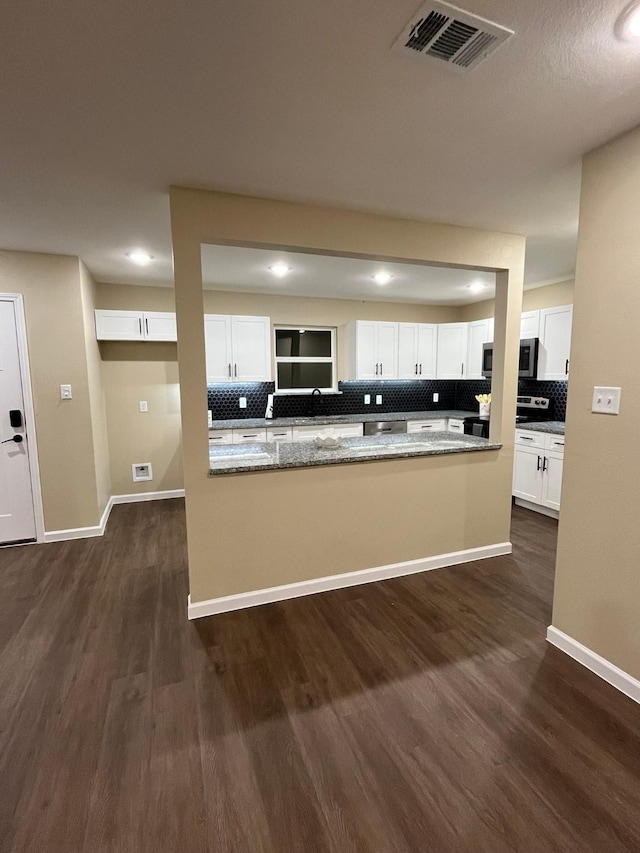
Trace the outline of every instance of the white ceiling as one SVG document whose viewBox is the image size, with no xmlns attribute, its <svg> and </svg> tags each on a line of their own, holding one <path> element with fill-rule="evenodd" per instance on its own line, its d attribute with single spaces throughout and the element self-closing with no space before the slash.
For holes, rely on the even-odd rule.
<svg viewBox="0 0 640 853">
<path fill-rule="evenodd" d="M 189 0 L 82 2 L 75 0 L 28 0 L 3 6 L 0 105 L 3 122 L 0 185 L 0 247 L 79 254 L 102 280 L 168 282 L 172 278 L 167 188 L 172 183 L 331 204 L 530 235 L 526 279 L 532 283 L 572 274 L 579 198 L 580 155 L 637 123 L 640 105 L 640 46 L 618 43 L 613 35 L 614 20 L 628 0 L 457 0 L 467 9 L 515 30 L 515 36 L 472 73 L 459 75 L 433 63 L 420 64 L 391 53 L 390 47 L 418 5 L 417 0 L 270 0 Z M 149 248 L 156 260 L 148 268 L 131 267 L 124 254 L 137 244 Z"/>
<path fill-rule="evenodd" d="M 492 298 L 495 294 L 495 274 L 491 273 L 402 263 L 381 263 L 381 261 L 213 245 L 203 245 L 202 250 L 202 267 L 204 288 L 294 296 L 320 296 L 347 299 L 457 305 Z M 269 270 L 269 266 L 284 261 L 291 269 L 284 278 L 276 278 Z M 372 280 L 372 276 L 382 270 L 392 275 L 392 280 L 382 286 Z M 468 286 L 473 283 L 484 284 L 486 289 L 478 293 L 472 292 Z"/>
</svg>

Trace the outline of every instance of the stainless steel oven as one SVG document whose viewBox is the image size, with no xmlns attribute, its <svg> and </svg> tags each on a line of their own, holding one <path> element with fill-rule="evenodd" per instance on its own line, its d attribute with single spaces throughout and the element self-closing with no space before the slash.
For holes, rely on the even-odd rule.
<svg viewBox="0 0 640 853">
<path fill-rule="evenodd" d="M 539 346 L 539 339 L 538 338 L 520 340 L 518 375 L 521 378 L 537 378 L 537 373 Z M 492 341 L 483 345 L 482 368 L 483 377 L 491 378 L 493 370 L 493 353 L 494 345 Z"/>
</svg>

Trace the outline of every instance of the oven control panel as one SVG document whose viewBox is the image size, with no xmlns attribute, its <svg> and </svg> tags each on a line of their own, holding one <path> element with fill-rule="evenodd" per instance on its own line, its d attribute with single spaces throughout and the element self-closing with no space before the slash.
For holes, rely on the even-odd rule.
<svg viewBox="0 0 640 853">
<path fill-rule="evenodd" d="M 546 398 L 530 396 L 517 396 L 517 408 L 528 408 L 542 410 L 549 409 L 550 400 Z"/>
</svg>

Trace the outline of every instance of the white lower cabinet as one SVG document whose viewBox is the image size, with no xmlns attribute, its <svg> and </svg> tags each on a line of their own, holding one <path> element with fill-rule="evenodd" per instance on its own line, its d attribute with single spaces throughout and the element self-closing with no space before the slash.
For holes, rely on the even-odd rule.
<svg viewBox="0 0 640 853">
<path fill-rule="evenodd" d="M 273 442 L 284 441 L 289 442 L 293 440 L 293 432 L 291 427 L 268 427 L 266 431 L 266 438 L 267 442 Z"/>
<path fill-rule="evenodd" d="M 217 430 L 209 432 L 209 446 L 212 447 L 220 445 L 227 445 L 233 443 L 233 433 L 231 429 L 226 430 Z"/>
<path fill-rule="evenodd" d="M 514 458 L 513 485 L 512 495 L 522 501 L 559 512 L 561 492 L 564 445 L 564 437 L 528 431 L 516 431 L 516 444 Z"/>
<path fill-rule="evenodd" d="M 254 442 L 267 442 L 266 428 L 256 428 L 254 429 L 233 429 L 233 444 L 238 444 Z"/>
<path fill-rule="evenodd" d="M 361 437 L 363 434 L 363 423 L 348 423 L 346 424 L 337 424 L 329 425 L 318 424 L 299 426 L 294 426 L 292 429 L 294 441 L 299 441 L 312 440 L 319 436 L 333 436 L 343 438 Z"/>
<path fill-rule="evenodd" d="M 446 431 L 446 419 L 439 419 L 439 420 L 419 421 L 408 421 L 407 426 L 407 432 L 411 433 Z"/>
<path fill-rule="evenodd" d="M 460 434 L 464 434 L 464 421 L 461 419 L 448 418 L 448 431 L 454 433 Z"/>
</svg>

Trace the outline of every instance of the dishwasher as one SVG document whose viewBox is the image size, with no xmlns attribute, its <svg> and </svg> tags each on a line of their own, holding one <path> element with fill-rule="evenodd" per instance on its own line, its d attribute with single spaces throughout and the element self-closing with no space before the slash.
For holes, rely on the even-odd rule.
<svg viewBox="0 0 640 853">
<path fill-rule="evenodd" d="M 407 433 L 407 421 L 381 421 L 377 422 L 364 422 L 364 436 L 376 436 L 390 434 L 396 434 Z"/>
</svg>

